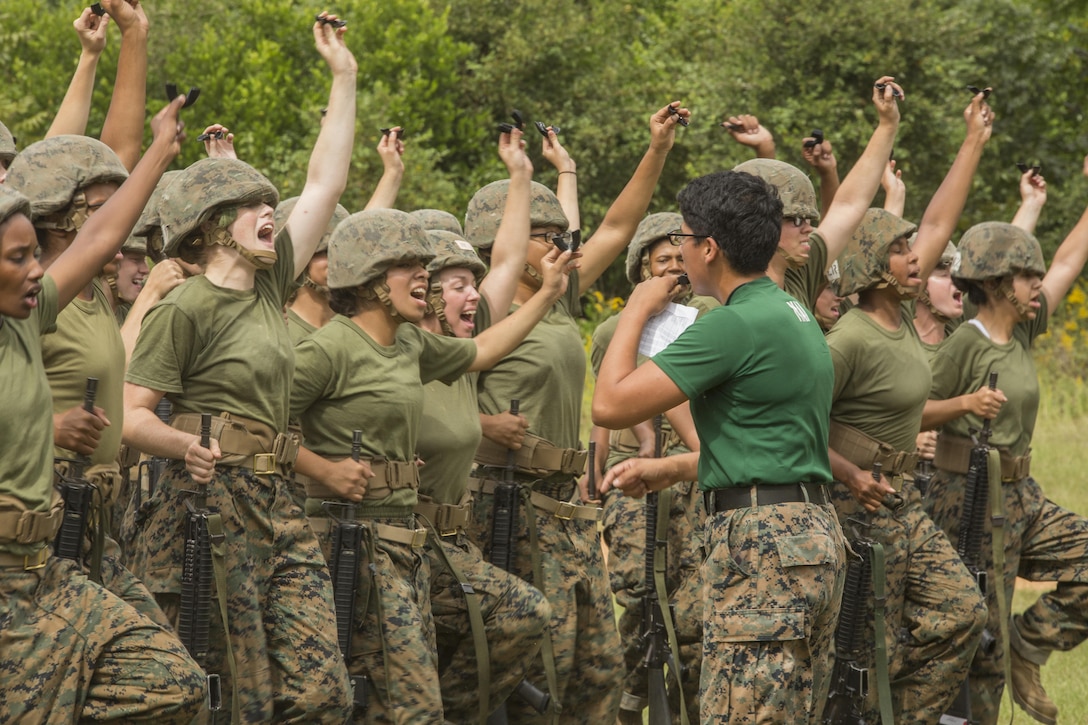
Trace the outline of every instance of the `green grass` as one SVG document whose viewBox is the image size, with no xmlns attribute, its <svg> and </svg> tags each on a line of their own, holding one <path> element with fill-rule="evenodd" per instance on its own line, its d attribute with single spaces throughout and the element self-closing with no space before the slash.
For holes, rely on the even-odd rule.
<svg viewBox="0 0 1088 725">
<path fill-rule="evenodd" d="M 1052 501 L 1083 515 L 1088 515 L 1088 489 L 1085 485 L 1085 473 L 1088 469 L 1088 448 L 1083 445 L 1088 428 L 1088 385 L 1082 379 L 1054 378 L 1042 371 L 1042 398 L 1034 438 L 1032 467 L 1034 476 Z M 1054 652 L 1042 672 L 1042 681 L 1048 693 L 1059 709 L 1059 723 L 1088 723 L 1088 688 L 1085 684 L 1085 674 L 1088 670 L 1088 646 L 1081 646 L 1068 653 Z M 1054 587 L 1050 585 L 1019 581 L 1012 605 L 1013 612 L 1021 612 L 1033 603 L 1041 593 Z M 593 391 L 593 378 L 588 373 L 582 411 L 582 438 L 587 438 L 591 423 L 590 408 Z M 1009 723 L 1011 699 L 1005 694 L 1000 722 Z M 1015 721 L 1024 724 L 1035 722 L 1016 706 Z"/>
</svg>

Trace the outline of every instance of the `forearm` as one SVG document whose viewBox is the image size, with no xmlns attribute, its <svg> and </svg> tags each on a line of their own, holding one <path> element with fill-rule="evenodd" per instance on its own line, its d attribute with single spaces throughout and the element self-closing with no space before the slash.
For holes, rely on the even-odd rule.
<svg viewBox="0 0 1088 725">
<path fill-rule="evenodd" d="M 80 56 L 77 67 L 56 115 L 45 137 L 68 134 L 77 135 L 85 135 L 88 122 L 99 55 L 83 51 Z"/>
<path fill-rule="evenodd" d="M 897 185 L 890 188 L 886 189 L 885 194 L 884 210 L 897 216 L 902 218 L 905 210 L 906 190 L 904 185 Z"/>
<path fill-rule="evenodd" d="M 845 247 L 854 231 L 873 201 L 889 157 L 892 151 L 898 127 L 897 122 L 883 118 L 871 137 L 865 150 L 838 188 L 832 204 L 820 226 L 820 230 L 827 245 L 829 261 L 836 259 Z"/>
<path fill-rule="evenodd" d="M 968 396 L 959 396 L 943 400 L 929 399 L 925 404 L 921 424 L 921 430 L 931 430 L 939 428 L 946 423 L 966 415 L 970 411 L 967 404 Z"/>
<path fill-rule="evenodd" d="M 487 300 L 493 321 L 500 321 L 505 317 L 514 298 L 527 258 L 530 230 L 530 208 L 531 174 L 523 171 L 511 175 L 503 214 L 491 253 L 491 266 L 480 286 L 480 292 Z"/>
<path fill-rule="evenodd" d="M 145 118 L 147 71 L 147 30 L 136 23 L 123 33 L 118 62 L 118 69 L 113 93 L 102 131 L 101 140 L 115 151 L 125 167 L 132 171 L 140 158 Z"/>
<path fill-rule="evenodd" d="M 679 437 L 685 446 L 691 451 L 700 451 L 700 444 L 695 425 L 691 414 L 689 401 L 686 401 L 665 413 L 674 431 Z"/>
<path fill-rule="evenodd" d="M 390 209 L 394 208 L 403 177 L 403 169 L 385 169 L 364 209 L 368 210 L 375 209 Z"/>
<path fill-rule="evenodd" d="M 1012 225 L 1024 230 L 1033 235 L 1044 205 L 1034 200 L 1022 203 L 1019 207 L 1011 222 Z"/>
<path fill-rule="evenodd" d="M 860 468 L 848 460 L 832 448 L 828 449 L 833 479 L 837 481 L 844 482 L 851 481 L 855 479 L 860 471 Z"/>
<path fill-rule="evenodd" d="M 838 176 L 837 167 L 819 167 L 817 171 L 819 176 L 821 203 L 821 212 L 825 217 L 835 199 L 837 193 L 840 186 L 840 181 Z"/>
<path fill-rule="evenodd" d="M 313 452 L 304 446 L 300 446 L 294 466 L 295 470 L 299 473 L 310 478 L 320 481 L 326 480 L 329 476 L 332 463 L 323 457 Z"/>
<path fill-rule="evenodd" d="M 188 449 L 199 437 L 173 428 L 161 421 L 152 409 L 141 406 L 125 406 L 122 438 L 125 444 L 151 456 L 180 460 L 184 460 Z M 131 384 L 126 383 L 126 391 Z"/>
<path fill-rule="evenodd" d="M 559 170 L 556 191 L 557 198 L 568 220 L 568 229 L 573 230 L 581 230 L 579 201 L 576 168 L 572 159 L 567 168 Z"/>
<path fill-rule="evenodd" d="M 671 456 L 661 459 L 662 473 L 669 485 L 682 481 L 698 481 L 698 470 L 699 454 L 696 450 L 692 452 Z"/>
<path fill-rule="evenodd" d="M 918 256 L 923 278 L 932 271 L 952 234 L 963 210 L 986 140 L 979 134 L 969 132 L 959 150 L 951 168 L 932 198 L 919 225 L 913 248 Z"/>
<path fill-rule="evenodd" d="M 490 369 L 507 355 L 514 350 L 544 316 L 557 299 L 556 295 L 541 290 L 535 294 L 512 314 L 486 330 L 474 339 L 477 347 L 477 353 L 469 372 Z"/>
</svg>

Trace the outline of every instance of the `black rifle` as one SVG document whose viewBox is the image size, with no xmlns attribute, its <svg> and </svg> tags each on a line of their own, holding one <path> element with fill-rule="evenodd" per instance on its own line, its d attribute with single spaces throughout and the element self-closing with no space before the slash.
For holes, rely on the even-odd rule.
<svg viewBox="0 0 1088 725">
<path fill-rule="evenodd" d="M 490 563 L 508 572 L 513 572 L 516 547 L 516 531 L 519 515 L 519 486 L 514 477 L 516 466 L 516 451 L 508 448 L 506 464 L 503 469 L 503 480 L 496 484 L 493 496 L 493 516 L 491 538 Z M 540 714 L 546 713 L 551 703 L 550 694 L 541 690 L 523 678 L 513 691 Z M 506 725 L 508 721 L 505 701 L 488 718 L 487 725 Z M 519 413 L 520 401 L 512 398 L 509 412 L 516 417 Z"/>
<path fill-rule="evenodd" d="M 205 671 L 210 644 L 210 623 L 213 573 L 211 541 L 208 525 L 209 510 L 206 505 L 206 497 L 201 487 L 186 498 L 184 558 L 182 574 L 178 634 L 180 640 L 196 663 Z M 217 713 L 222 709 L 221 679 L 219 674 L 206 673 L 207 703 L 213 723 Z M 211 414 L 201 414 L 200 446 L 210 448 L 211 424 Z M 223 635 L 229 637 L 229 631 Z"/>
<path fill-rule="evenodd" d="M 913 479 L 914 483 L 920 494 L 924 497 L 934 476 L 934 471 L 932 461 L 928 459 L 920 459 L 915 470 Z"/>
<path fill-rule="evenodd" d="M 990 419 L 984 419 L 981 431 L 972 431 L 975 444 L 971 452 L 966 477 L 964 504 L 961 514 L 957 543 L 957 552 L 963 562 L 974 577 L 981 593 L 986 596 L 989 588 L 987 571 L 981 555 L 981 543 L 984 531 L 985 520 L 989 511 L 989 467 L 988 463 L 989 441 L 992 433 Z M 970 697 L 969 674 L 961 687 L 959 694 L 939 721 L 940 725 L 965 725 L 976 722 L 973 718 Z M 993 634 L 987 629 L 983 631 L 978 651 L 988 656 L 993 654 L 997 642 Z M 996 389 L 997 372 L 990 372 L 988 383 L 990 390 Z M 1003 572 L 996 572 L 998 579 L 995 586 L 1004 586 Z"/>
<path fill-rule="evenodd" d="M 135 493 L 137 507 L 142 502 L 142 488 L 146 473 L 149 499 L 153 495 L 162 474 L 171 459 L 160 457 L 152 457 L 139 464 L 136 489 Z M 172 405 L 168 399 L 163 397 L 156 406 L 155 413 L 161 422 L 168 425 L 172 412 Z"/>
<path fill-rule="evenodd" d="M 82 562 L 83 543 L 93 502 L 95 487 L 84 479 L 84 468 L 91 463 L 89 457 L 80 454 L 74 459 L 69 459 L 69 474 L 61 479 L 58 485 L 59 492 L 64 502 L 64 512 L 61 525 L 54 542 L 54 556 Z M 83 409 L 93 415 L 98 382 L 98 378 L 88 377 L 86 382 Z"/>
<path fill-rule="evenodd" d="M 649 725 L 671 725 L 672 717 L 667 695 L 664 670 L 666 663 L 675 671 L 678 666 L 678 653 L 671 653 L 662 607 L 670 604 L 660 602 L 655 583 L 655 555 L 659 547 L 664 549 L 668 542 L 657 540 L 658 492 L 649 492 L 645 498 L 644 510 L 645 522 L 644 545 L 644 592 L 641 604 L 643 629 L 640 640 L 645 652 L 639 667 L 646 671 L 648 688 Z M 654 419 L 655 448 L 654 453 L 655 458 L 662 457 L 662 418 L 659 414 Z"/>
<path fill-rule="evenodd" d="M 356 518 L 354 504 L 344 502 L 336 504 L 341 508 L 342 518 L 331 516 L 337 525 L 333 529 L 331 557 L 329 567 L 333 583 L 334 600 L 339 646 L 346 664 L 350 664 L 352 653 L 352 637 L 355 627 L 355 608 L 358 589 L 360 565 L 363 559 L 363 528 Z M 368 679 L 365 675 L 359 676 L 351 675 L 354 707 L 359 712 L 366 712 L 368 705 Z M 351 455 L 352 460 L 359 462 L 361 455 L 362 431 L 357 429 L 353 431 Z"/>
<path fill-rule="evenodd" d="M 869 687 L 869 670 L 858 662 L 867 648 L 865 642 L 868 602 L 872 593 L 871 562 L 871 543 L 859 537 L 851 545 L 858 556 L 850 560 L 846 574 L 839 617 L 835 636 L 836 652 L 831 688 L 823 719 L 824 725 L 866 725 L 860 708 L 867 696 Z"/>
</svg>

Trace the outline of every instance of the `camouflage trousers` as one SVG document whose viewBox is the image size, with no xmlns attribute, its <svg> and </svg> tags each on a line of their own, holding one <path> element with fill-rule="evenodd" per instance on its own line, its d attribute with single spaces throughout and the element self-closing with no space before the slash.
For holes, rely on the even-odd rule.
<svg viewBox="0 0 1088 725">
<path fill-rule="evenodd" d="M 888 650 L 892 708 L 896 723 L 916 723 L 931 725 L 937 722 L 956 696 L 981 637 L 986 615 L 985 603 L 973 578 L 959 559 L 948 539 L 923 510 L 920 495 L 910 478 L 905 480 L 901 492 L 888 496 L 880 510 L 869 514 L 842 483 L 835 482 L 830 489 L 837 515 L 848 538 L 862 537 L 883 545 L 885 556 L 885 642 Z M 875 662 L 869 661 L 871 684 L 863 713 L 868 722 L 880 722 Z M 866 608 L 866 642 L 875 642 L 872 595 Z"/>
<path fill-rule="evenodd" d="M 622 654 L 596 521 L 564 519 L 543 512 L 527 511 L 527 498 L 523 495 L 515 530 L 517 534 L 514 573 L 543 591 L 551 607 L 549 630 L 554 654 L 558 696 L 562 709 L 559 719 L 564 725 L 582 723 L 595 725 L 615 722 L 622 690 L 623 665 Z M 481 493 L 476 495 L 467 533 L 489 559 L 494 495 Z M 510 721 L 520 723 L 542 723 L 550 721 L 548 716 L 538 714 L 518 698 L 512 698 L 507 702 Z M 539 481 L 532 489 L 561 501 L 569 501 L 574 494 L 575 483 L 571 480 L 558 483 Z M 534 580 L 529 535 L 529 515 L 533 516 L 538 538 L 538 551 L 543 582 Z M 542 657 L 536 659 L 525 677 L 542 690 L 547 680 Z M 530 485 L 525 481 L 523 491 Z"/>
<path fill-rule="evenodd" d="M 672 487 L 668 532 L 666 586 L 676 625 L 685 701 L 691 722 L 697 722 L 699 711 L 698 690 L 702 651 L 702 621 L 704 593 L 699 572 L 705 557 L 702 538 L 706 515 L 702 496 L 694 482 L 683 482 Z M 618 627 L 623 643 L 626 672 L 621 718 L 626 713 L 644 708 L 647 695 L 647 675 L 640 665 L 646 644 L 639 639 L 643 629 L 642 597 L 645 593 L 645 502 L 614 491 L 606 495 L 604 503 L 603 534 L 609 553 L 607 563 L 611 587 L 617 603 L 625 609 L 619 616 Z M 673 712 L 678 716 L 679 698 L 673 693 Z"/>
<path fill-rule="evenodd" d="M 350 687 L 337 644 L 330 578 L 315 535 L 301 510 L 291 499 L 287 482 L 279 475 L 255 476 L 250 469 L 218 466 L 212 482 L 203 488 L 193 483 L 180 460 L 169 463 L 152 497 L 135 510 L 130 510 L 122 528 L 131 567 L 156 597 L 171 623 L 178 621 L 184 559 L 185 501 L 197 487 L 205 493 L 207 508 L 220 512 L 225 533 L 226 598 L 230 644 L 237 666 L 237 678 L 231 674 L 227 659 L 227 639 L 214 589 L 209 621 L 211 645 L 205 668 L 222 677 L 223 712 L 230 714 L 236 689 L 242 722 L 343 723 L 350 711 Z"/>
<path fill-rule="evenodd" d="M 25 572 L 21 567 L 0 567 L 0 722 L 36 723 L 121 722 L 189 723 L 199 711 L 204 695 L 204 675 L 174 636 L 101 587 L 88 579 L 73 561 L 50 557 L 43 568 Z"/>
<path fill-rule="evenodd" d="M 386 725 L 444 723 L 442 698 L 439 685 L 435 628 L 430 605 L 430 566 L 424 549 L 379 538 L 374 534 L 374 524 L 382 524 L 403 528 L 415 528 L 415 520 L 410 511 L 401 516 L 358 519 L 364 528 L 364 551 L 359 567 L 352 636 L 352 650 L 348 670 L 353 677 L 365 677 L 368 689 L 366 711 L 355 713 L 354 722 Z M 326 559 L 331 561 L 333 533 L 332 529 L 319 540 Z M 307 510 L 316 523 L 314 499 L 308 499 Z"/>
<path fill-rule="evenodd" d="M 707 594 L 704 605 L 703 654 L 700 688 L 701 720 L 705 725 L 717 723 L 817 723 L 829 690 L 834 636 L 845 572 L 845 543 L 835 515 L 826 504 L 788 503 L 727 511 L 707 516 L 706 538 L 709 554 L 702 571 Z"/>
<path fill-rule="evenodd" d="M 445 557 L 469 583 L 479 599 L 490 659 L 489 713 L 507 699 L 539 656 L 543 632 L 551 613 L 545 596 L 523 580 L 484 561 L 481 551 L 463 533 L 439 538 Z M 478 721 L 479 689 L 476 655 L 466 602 L 461 586 L 446 566 L 442 556 L 433 550 L 433 537 L 428 552 L 431 574 L 430 597 L 436 631 L 441 692 L 446 720 L 455 723 L 474 723 Z M 534 682 L 536 686 L 546 691 L 546 682 Z"/>
<path fill-rule="evenodd" d="M 1058 582 L 1057 590 L 1042 595 L 1023 613 L 1010 622 L 1012 644 L 1028 660 L 1043 665 L 1050 651 L 1069 651 L 1088 638 L 1088 520 L 1051 502 L 1033 478 L 1027 478 L 1003 483 L 1005 513 L 1005 564 L 1002 578 L 995 576 L 990 518 L 986 515 L 980 551 L 989 582 L 987 628 L 997 641 L 992 653 L 977 652 L 970 668 L 970 683 L 973 718 L 981 723 L 997 723 L 1004 682 L 1004 665 L 996 586 L 1004 586 L 1007 605 L 1011 602 L 1016 577 L 1043 582 Z M 951 540 L 958 540 L 967 477 L 939 470 L 927 493 L 925 507 Z"/>
</svg>

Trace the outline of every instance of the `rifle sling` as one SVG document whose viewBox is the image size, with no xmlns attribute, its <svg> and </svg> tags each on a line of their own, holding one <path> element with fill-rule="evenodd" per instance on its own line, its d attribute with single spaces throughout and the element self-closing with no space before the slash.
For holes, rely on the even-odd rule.
<svg viewBox="0 0 1088 725">
<path fill-rule="evenodd" d="M 533 584 L 547 596 L 544 586 L 544 581 L 536 520 L 536 510 L 531 498 L 529 488 L 525 486 L 518 486 L 526 516 L 530 547 Z M 545 672 L 548 690 L 551 696 L 552 710 L 550 714 L 549 721 L 557 724 L 561 706 L 558 696 L 558 690 L 556 666 L 550 624 L 544 628 L 541 651 Z"/>
<path fill-rule="evenodd" d="M 658 493 L 658 505 L 655 532 L 655 546 L 653 554 L 654 586 L 667 635 L 668 643 L 672 656 L 671 672 L 676 682 L 680 703 L 680 715 L 681 725 L 689 725 L 689 721 L 681 678 L 682 668 L 680 661 L 680 650 L 666 585 L 668 529 L 670 518 L 672 491 L 669 487 Z"/>
<path fill-rule="evenodd" d="M 990 586 L 994 587 L 997 600 L 1005 682 L 1005 690 L 1011 701 L 1011 673 L 1009 619 L 1008 603 L 1006 599 L 1005 578 L 1005 532 L 1006 516 L 1002 483 L 1002 474 L 1000 454 L 998 449 L 991 447 L 987 454 L 987 478 L 989 491 L 992 531 L 992 553 L 994 565 L 995 582 Z M 1016 709 L 1010 706 L 1012 712 Z"/>
<path fill-rule="evenodd" d="M 886 638 L 885 609 L 887 596 L 886 585 L 885 553 L 882 544 L 874 541 L 871 546 L 872 558 L 872 585 L 874 604 L 874 621 L 875 661 L 879 708 L 882 725 L 894 725 L 890 684 L 889 661 Z"/>
<path fill-rule="evenodd" d="M 226 563 L 226 538 L 221 513 L 208 513 L 207 523 L 211 547 L 213 568 L 216 585 L 216 597 L 218 601 L 224 631 L 228 664 L 231 676 L 233 694 L 232 701 L 232 722 L 241 722 L 240 711 L 240 701 L 238 689 L 238 674 L 228 622 Z"/>
</svg>

